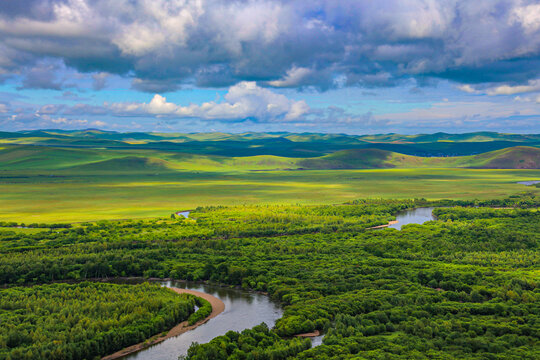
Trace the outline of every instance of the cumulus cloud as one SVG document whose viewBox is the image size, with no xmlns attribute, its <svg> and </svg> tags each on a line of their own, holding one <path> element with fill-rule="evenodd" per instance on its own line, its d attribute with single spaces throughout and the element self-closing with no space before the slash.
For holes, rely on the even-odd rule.
<svg viewBox="0 0 540 360">
<path fill-rule="evenodd" d="M 469 93 L 476 93 L 477 91 L 476 89 L 469 84 L 464 84 L 459 86 L 458 85 L 458 89 L 464 92 Z"/>
<path fill-rule="evenodd" d="M 84 126 L 88 124 L 87 120 L 76 119 L 58 118 L 52 118 L 51 117 L 50 122 L 57 125 L 67 125 Z"/>
<path fill-rule="evenodd" d="M 339 2 L 332 0 L 303 1 L 265 0 L 225 1 L 221 0 L 20 0 L 8 2 L 0 8 L 0 74 L 22 74 L 43 58 L 61 59 L 68 66 L 83 72 L 120 74 L 134 78 L 133 87 L 140 90 L 163 92 L 176 89 L 183 83 L 190 82 L 202 86 L 229 86 L 242 81 L 255 81 L 275 87 L 298 87 L 313 86 L 323 90 L 333 86 L 392 86 L 407 78 L 444 78 L 467 84 L 494 83 L 524 84 L 540 75 L 540 6 L 533 0 L 392 0 L 375 2 L 370 0 Z M 59 88 L 61 84 L 43 75 L 26 77 L 26 87 Z M 98 89 L 104 84 L 98 79 L 94 84 Z M 345 79 L 336 83 L 335 78 Z"/>
<path fill-rule="evenodd" d="M 540 29 L 540 4 L 529 4 L 522 6 L 516 6 L 513 10 L 511 19 L 516 22 L 520 24 L 527 33 L 533 33 Z"/>
<path fill-rule="evenodd" d="M 489 95 L 512 95 L 522 93 L 540 91 L 540 80 L 530 80 L 527 85 L 514 85 L 516 86 L 508 85 L 502 85 L 487 89 L 486 93 Z"/>
<path fill-rule="evenodd" d="M 305 102 L 292 100 L 283 95 L 258 86 L 255 82 L 241 82 L 229 88 L 222 102 L 214 101 L 184 106 L 168 102 L 164 96 L 156 94 L 149 103 L 118 103 L 106 104 L 116 115 L 149 115 L 161 117 L 184 118 L 196 118 L 208 120 L 214 119 L 221 120 L 241 120 L 250 119 L 261 122 L 284 121 L 297 120 L 309 113 L 309 107 Z"/>
<path fill-rule="evenodd" d="M 529 103 L 534 102 L 538 104 L 540 104 L 540 95 L 536 94 L 538 95 L 530 96 L 518 96 L 514 97 L 514 101 L 524 103 Z"/>
</svg>

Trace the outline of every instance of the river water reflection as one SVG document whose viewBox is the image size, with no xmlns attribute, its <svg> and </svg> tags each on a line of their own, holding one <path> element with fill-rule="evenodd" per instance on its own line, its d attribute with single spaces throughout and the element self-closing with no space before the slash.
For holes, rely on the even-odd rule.
<svg viewBox="0 0 540 360">
<path fill-rule="evenodd" d="M 180 355 L 185 355 L 193 342 L 206 343 L 218 336 L 224 335 L 228 330 L 239 331 L 258 325 L 264 321 L 270 328 L 274 326 L 276 320 L 282 316 L 282 311 L 278 304 L 274 302 L 267 296 L 262 294 L 200 283 L 175 281 L 159 281 L 163 286 L 180 288 L 201 291 L 220 298 L 225 304 L 224 312 L 197 328 L 125 357 L 123 359 L 138 360 L 148 359 L 157 360 L 177 360 Z M 414 223 L 419 224 L 436 219 L 432 214 L 433 207 L 410 209 L 396 214 L 398 223 L 388 226 L 399 230 L 404 225 Z M 325 336 L 321 335 L 312 339 L 312 346 L 320 345 Z M 128 282 L 141 282 L 141 279 Z"/>
<path fill-rule="evenodd" d="M 262 294 L 210 285 L 189 282 L 167 281 L 159 281 L 164 286 L 182 288 L 205 292 L 221 299 L 225 304 L 224 312 L 197 328 L 138 352 L 124 357 L 124 359 L 134 359 L 141 360 L 145 359 L 160 360 L 177 360 L 180 355 L 185 355 L 192 342 L 205 343 L 218 336 L 223 335 L 229 330 L 240 331 L 258 325 L 263 322 L 270 327 L 274 326 L 276 320 L 282 316 L 282 311 L 277 303 L 273 302 L 268 296 Z"/>
<path fill-rule="evenodd" d="M 434 208 L 435 207 L 426 207 L 422 208 L 419 208 L 407 210 L 397 213 L 396 217 L 397 223 L 387 226 L 393 228 L 400 230 L 403 225 L 410 224 L 422 224 L 427 221 L 436 220 L 432 213 Z"/>
</svg>

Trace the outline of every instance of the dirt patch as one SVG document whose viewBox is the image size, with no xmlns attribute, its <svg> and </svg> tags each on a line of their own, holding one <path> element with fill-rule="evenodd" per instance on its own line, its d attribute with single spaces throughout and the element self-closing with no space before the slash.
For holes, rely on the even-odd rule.
<svg viewBox="0 0 540 360">
<path fill-rule="evenodd" d="M 385 224 L 381 225 L 368 228 L 366 229 L 378 229 L 387 227 L 391 225 L 397 224 L 399 222 L 396 220 L 392 221 L 391 221 L 387 224 Z"/>
<path fill-rule="evenodd" d="M 319 330 L 315 330 L 314 332 L 298 334 L 294 335 L 296 337 L 304 337 L 302 338 L 309 337 L 315 337 L 320 336 L 320 332 Z"/>
</svg>

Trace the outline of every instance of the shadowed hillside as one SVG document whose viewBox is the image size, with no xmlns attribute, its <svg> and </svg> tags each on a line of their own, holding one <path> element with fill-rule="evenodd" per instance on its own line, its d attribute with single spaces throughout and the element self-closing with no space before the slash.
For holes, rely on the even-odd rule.
<svg viewBox="0 0 540 360">
<path fill-rule="evenodd" d="M 368 169 L 407 168 L 474 168 L 497 169 L 540 169 L 540 149 L 535 147 L 513 147 L 470 156 L 438 157 L 428 157 L 414 156 L 375 148 L 342 150 L 318 157 L 306 157 L 261 155 L 249 156 L 221 156 L 180 152 L 158 149 L 87 149 L 45 146 L 15 145 L 4 145 L 0 150 L 0 170 L 44 170 L 68 172 L 97 172 L 101 171 L 109 173 L 142 172 L 151 173 L 169 171 L 241 171 L 311 170 Z"/>
<path fill-rule="evenodd" d="M 155 158 L 131 156 L 120 158 L 118 158 L 71 167 L 70 170 L 83 171 L 96 171 L 119 172 L 136 172 L 161 171 L 170 170 L 170 164 L 166 161 L 161 159 Z"/>
<path fill-rule="evenodd" d="M 392 157 L 393 153 L 389 151 L 376 149 L 354 149 L 352 150 L 345 150 L 336 152 L 332 154 L 321 157 L 301 160 L 297 163 L 300 168 L 311 169 L 351 169 L 384 168 L 395 167 L 389 161 Z"/>
<path fill-rule="evenodd" d="M 481 132 L 462 134 L 451 134 L 443 133 L 412 135 L 388 134 L 362 135 L 304 133 L 244 133 L 240 134 L 210 133 L 185 134 L 179 133 L 143 133 L 139 132 L 125 133 L 110 131 L 89 130 L 77 131 L 41 130 L 20 132 L 0 132 L 0 144 L 12 144 L 50 146 L 60 148 L 109 149 L 124 150 L 151 150 L 177 152 L 204 155 L 232 157 L 246 157 L 264 155 L 293 158 L 313 158 L 331 154 L 342 150 L 361 149 L 377 149 L 409 155 L 427 157 L 468 156 L 516 146 L 532 146 L 540 147 L 540 135 L 530 134 L 505 134 L 489 132 Z"/>
<path fill-rule="evenodd" d="M 493 151 L 478 155 L 458 157 L 425 157 L 411 156 L 378 149 L 360 149 L 339 151 L 332 154 L 316 158 L 304 159 L 297 162 L 298 166 L 305 169 L 366 169 L 391 168 L 442 167 L 500 169 L 540 169 L 540 148 L 519 146 L 500 150 Z"/>
<path fill-rule="evenodd" d="M 495 151 L 475 156 L 476 160 L 486 162 L 482 165 L 478 166 L 471 166 L 476 167 L 490 169 L 540 169 L 540 148 L 520 146 Z"/>
</svg>

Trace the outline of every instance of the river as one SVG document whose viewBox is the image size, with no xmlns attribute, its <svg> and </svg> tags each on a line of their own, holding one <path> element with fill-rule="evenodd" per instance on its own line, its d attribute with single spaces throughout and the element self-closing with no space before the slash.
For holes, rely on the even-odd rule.
<svg viewBox="0 0 540 360">
<path fill-rule="evenodd" d="M 533 180 L 529 181 L 525 181 L 517 182 L 517 184 L 519 184 L 529 186 L 535 185 L 540 183 L 540 181 L 538 180 Z"/>
<path fill-rule="evenodd" d="M 158 360 L 177 360 L 180 355 L 185 355 L 192 342 L 205 343 L 218 336 L 224 335 L 228 330 L 239 331 L 256 326 L 263 322 L 270 327 L 274 326 L 276 320 L 282 316 L 282 311 L 278 304 L 274 302 L 267 296 L 263 294 L 204 284 L 190 282 L 168 281 L 159 281 L 164 286 L 195 290 L 204 292 L 219 298 L 225 303 L 225 310 L 216 317 L 192 330 L 125 357 L 122 359 L 139 360 L 147 359 Z"/>
<path fill-rule="evenodd" d="M 435 220 L 435 218 L 432 213 L 435 207 L 425 207 L 423 208 L 419 208 L 411 209 L 403 211 L 397 213 L 396 216 L 397 223 L 389 225 L 388 228 L 394 228 L 400 230 L 403 225 L 410 224 L 422 224 L 428 221 Z"/>
<path fill-rule="evenodd" d="M 268 296 L 258 293 L 192 282 L 170 281 L 158 281 L 164 286 L 201 291 L 219 298 L 225 303 L 225 309 L 223 313 L 192 330 L 125 357 L 122 359 L 139 360 L 147 359 L 158 360 L 177 360 L 180 355 L 185 355 L 192 342 L 205 343 L 218 336 L 224 335 L 228 330 L 241 331 L 264 322 L 270 327 L 274 326 L 276 320 L 282 316 L 282 311 L 278 304 L 272 301 Z M 419 224 L 436 219 L 432 214 L 433 207 L 406 210 L 396 214 L 398 223 L 388 226 L 400 230 L 403 225 L 414 223 Z M 320 345 L 325 335 L 321 335 L 312 339 L 313 346 Z"/>
</svg>

